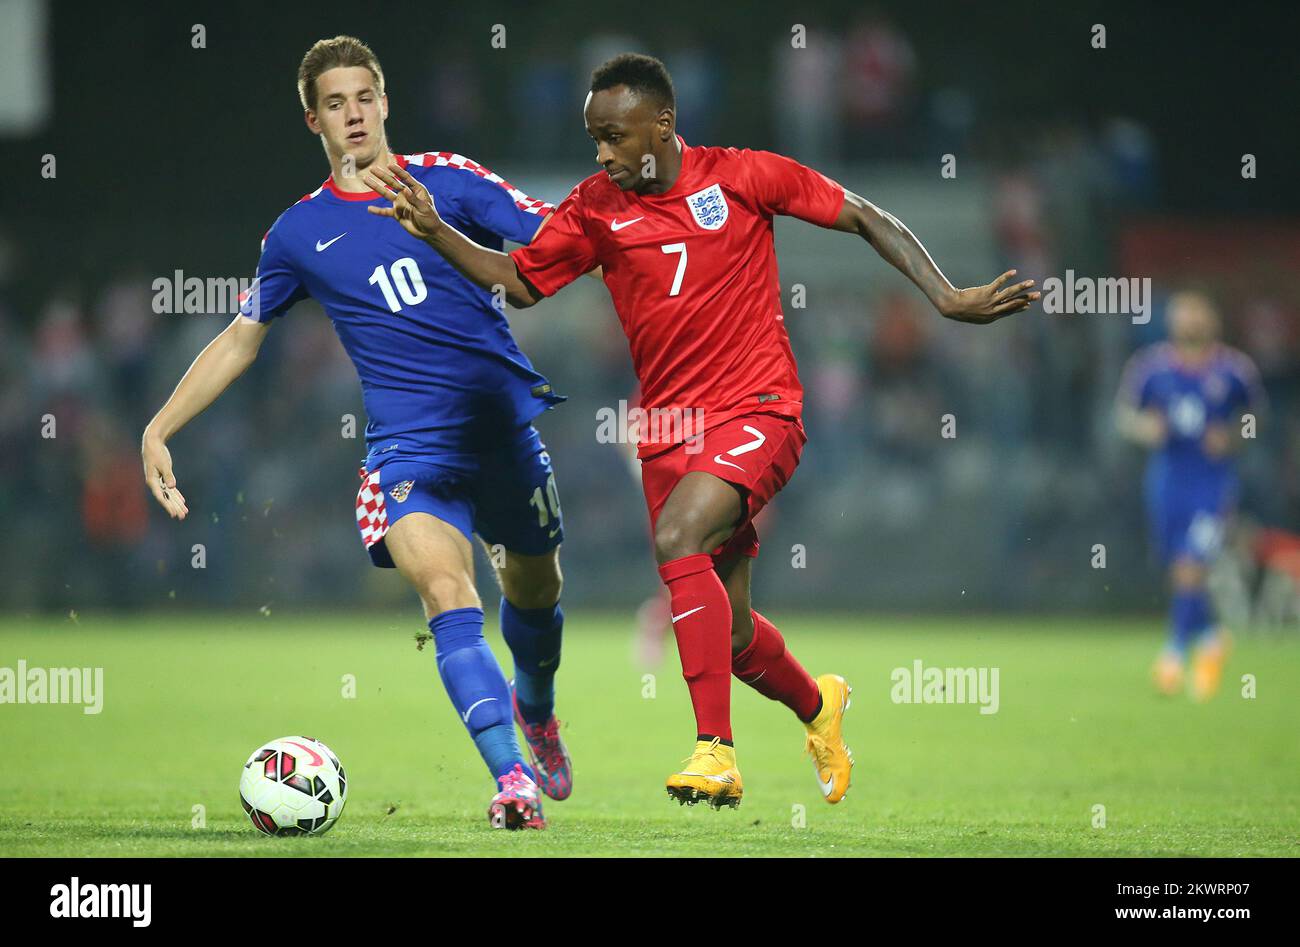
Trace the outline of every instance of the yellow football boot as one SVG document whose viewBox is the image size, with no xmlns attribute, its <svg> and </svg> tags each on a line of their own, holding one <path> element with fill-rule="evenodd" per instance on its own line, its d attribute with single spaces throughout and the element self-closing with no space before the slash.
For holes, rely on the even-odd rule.
<svg viewBox="0 0 1300 947">
<path fill-rule="evenodd" d="M 1165 651 L 1159 655 L 1152 669 L 1152 676 L 1156 689 L 1165 696 L 1174 696 L 1182 692 L 1184 680 L 1184 665 L 1181 656 L 1171 651 Z"/>
<path fill-rule="evenodd" d="M 743 792 L 741 776 L 738 770 L 734 747 L 723 745 L 717 737 L 709 741 L 697 741 L 694 752 L 686 762 L 685 769 L 668 777 L 666 787 L 669 796 L 684 805 L 704 801 L 716 809 L 726 806 L 735 808 L 739 805 Z"/>
<path fill-rule="evenodd" d="M 832 674 L 824 674 L 815 679 L 822 697 L 822 707 L 815 719 L 807 724 L 806 750 L 813 759 L 819 784 L 826 802 L 834 804 L 843 799 L 849 787 L 853 762 L 852 751 L 843 743 L 842 732 L 843 715 L 850 705 L 852 689 L 842 677 Z"/>
<path fill-rule="evenodd" d="M 1192 663 L 1192 673 L 1190 687 L 1191 697 L 1198 702 L 1208 701 L 1218 692 L 1230 646 L 1228 633 L 1224 632 L 1213 637 L 1197 650 Z"/>
</svg>

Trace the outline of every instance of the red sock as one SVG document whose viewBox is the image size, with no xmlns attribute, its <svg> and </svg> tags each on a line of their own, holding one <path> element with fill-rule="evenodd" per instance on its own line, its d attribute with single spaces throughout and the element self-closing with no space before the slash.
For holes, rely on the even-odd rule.
<svg viewBox="0 0 1300 947">
<path fill-rule="evenodd" d="M 819 709 L 820 693 L 816 682 L 786 648 L 784 640 L 777 628 L 758 612 L 752 611 L 754 626 L 753 640 L 745 649 L 732 657 L 732 672 L 743 682 L 770 699 L 780 701 L 788 707 L 804 722 L 810 721 Z"/>
<path fill-rule="evenodd" d="M 725 588 L 714 570 L 712 557 L 707 554 L 696 554 L 673 560 L 659 567 L 660 575 L 670 591 L 674 633 L 676 638 L 684 677 L 689 689 L 697 723 L 697 734 L 715 736 L 728 742 L 732 740 L 730 716 L 731 608 Z"/>
</svg>

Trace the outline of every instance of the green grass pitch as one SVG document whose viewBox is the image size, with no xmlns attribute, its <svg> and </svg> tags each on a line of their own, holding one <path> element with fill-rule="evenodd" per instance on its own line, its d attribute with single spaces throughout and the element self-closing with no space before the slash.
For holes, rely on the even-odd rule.
<svg viewBox="0 0 1300 947">
<path fill-rule="evenodd" d="M 1157 621 L 963 618 L 892 619 L 772 615 L 812 672 L 837 671 L 856 687 L 845 729 L 857 761 L 852 791 L 836 808 L 823 803 L 802 746 L 802 729 L 787 710 L 735 684 L 733 713 L 746 798 L 737 811 L 679 807 L 664 795 L 663 780 L 692 748 L 692 716 L 671 645 L 650 691 L 632 657 L 630 618 L 575 614 L 568 623 L 557 707 L 575 763 L 575 795 L 545 808 L 551 827 L 541 834 L 491 831 L 484 817 L 491 784 L 438 682 L 431 647 L 417 653 L 413 637 L 422 627 L 417 614 L 0 619 L 0 666 L 103 666 L 104 710 L 87 716 L 78 705 L 0 705 L 0 855 L 291 855 L 789 855 L 1300 855 L 1300 740 L 1300 641 L 1239 640 L 1219 696 L 1205 706 L 1155 696 L 1147 672 L 1162 635 Z M 346 812 L 331 833 L 318 838 L 264 839 L 240 810 L 236 788 L 242 762 L 263 740 L 304 731 L 325 741 L 341 756 L 351 783 Z M 1000 668 L 1000 710 L 983 716 L 975 705 L 894 704 L 889 673 L 919 658 L 928 666 L 987 666 Z M 1243 674 L 1255 675 L 1256 697 L 1242 697 Z M 343 697 L 345 675 L 355 675 L 356 697 Z M 195 828 L 195 805 L 205 807 L 206 825 Z M 505 653 L 494 627 L 488 635 L 500 657 Z"/>
</svg>

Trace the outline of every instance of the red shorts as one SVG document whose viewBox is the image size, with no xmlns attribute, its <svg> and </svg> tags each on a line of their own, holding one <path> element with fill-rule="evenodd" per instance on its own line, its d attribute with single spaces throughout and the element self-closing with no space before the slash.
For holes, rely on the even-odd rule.
<svg viewBox="0 0 1300 947">
<path fill-rule="evenodd" d="M 741 517 L 731 538 L 711 553 L 716 559 L 738 554 L 752 558 L 758 556 L 759 542 L 752 520 L 789 481 L 797 466 L 807 438 L 800 419 L 769 413 L 755 413 L 735 418 L 704 433 L 701 437 L 642 460 L 642 482 L 653 532 L 660 513 L 673 489 L 686 474 L 695 471 L 710 473 L 740 488 L 744 493 Z"/>
</svg>

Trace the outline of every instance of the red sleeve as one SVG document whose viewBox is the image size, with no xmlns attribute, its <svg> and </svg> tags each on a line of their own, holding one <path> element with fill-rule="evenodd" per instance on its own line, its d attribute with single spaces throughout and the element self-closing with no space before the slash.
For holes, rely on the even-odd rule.
<svg viewBox="0 0 1300 947">
<path fill-rule="evenodd" d="M 740 152 L 745 178 L 748 182 L 750 192 L 761 210 L 767 214 L 792 216 L 823 227 L 830 227 L 838 216 L 844 201 L 844 190 L 842 186 L 818 172 L 787 157 L 770 152 L 744 150 Z"/>
<path fill-rule="evenodd" d="M 595 249 L 584 229 L 582 209 L 578 190 L 576 187 L 556 210 L 528 245 L 515 250 L 510 254 L 520 275 L 545 296 L 550 296 L 596 266 Z"/>
</svg>

